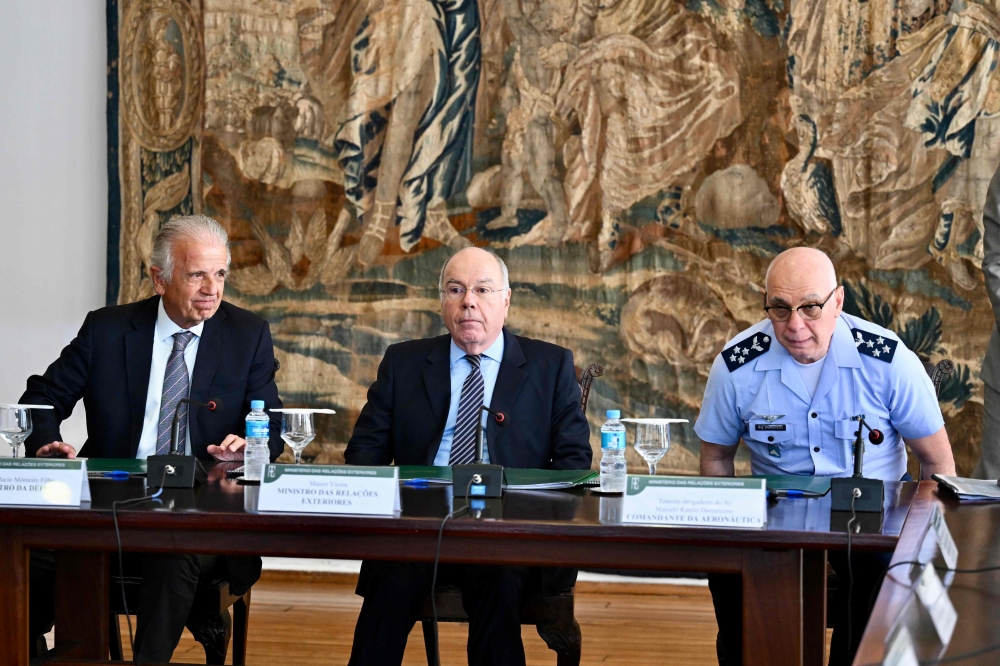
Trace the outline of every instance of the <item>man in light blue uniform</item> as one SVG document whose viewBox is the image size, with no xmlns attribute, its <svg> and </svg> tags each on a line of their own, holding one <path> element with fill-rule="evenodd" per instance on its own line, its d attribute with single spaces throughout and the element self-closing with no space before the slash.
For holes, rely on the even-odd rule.
<svg viewBox="0 0 1000 666">
<path fill-rule="evenodd" d="M 859 318 L 842 313 L 844 294 L 828 256 L 812 248 L 794 248 L 777 256 L 767 271 L 765 305 L 766 319 L 735 337 L 714 361 L 695 430 L 701 440 L 701 473 L 708 476 L 733 476 L 735 455 L 741 439 L 750 450 L 752 473 L 840 477 L 853 475 L 853 444 L 859 416 L 886 436 L 882 445 L 867 445 L 862 467 L 865 477 L 896 481 L 906 475 L 907 459 L 904 440 L 922 463 L 924 476 L 955 473 L 952 453 L 935 392 L 919 359 L 890 331 Z M 867 621 L 869 596 L 884 566 L 875 554 L 852 555 L 854 574 L 851 645 L 847 645 L 846 600 L 835 621 L 830 664 L 850 663 Z M 741 664 L 741 584 L 739 576 L 711 575 L 710 580 L 720 631 L 718 644 L 720 664 Z M 847 569 L 844 553 L 829 554 L 834 570 Z"/>
</svg>

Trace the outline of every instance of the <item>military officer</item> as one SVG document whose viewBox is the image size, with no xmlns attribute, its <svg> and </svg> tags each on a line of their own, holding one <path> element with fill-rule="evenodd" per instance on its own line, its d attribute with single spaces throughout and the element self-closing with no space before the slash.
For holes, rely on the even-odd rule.
<svg viewBox="0 0 1000 666">
<path fill-rule="evenodd" d="M 859 417 L 886 436 L 882 445 L 867 445 L 863 462 L 864 477 L 896 481 L 906 477 L 906 442 L 922 464 L 925 479 L 936 473 L 955 475 L 954 460 L 933 386 L 918 358 L 891 331 L 842 312 L 844 294 L 828 256 L 813 248 L 792 248 L 775 257 L 767 272 L 764 308 L 768 317 L 734 338 L 713 363 L 695 430 L 701 440 L 701 474 L 709 476 L 732 476 L 739 440 L 748 446 L 753 474 L 786 474 L 835 477 L 853 474 L 853 445 Z M 850 664 L 868 618 L 868 597 L 886 564 L 878 554 L 852 554 L 854 586 L 850 646 L 848 642 L 846 598 L 836 617 L 830 664 Z M 741 664 L 741 585 L 739 576 L 712 575 L 709 580 L 720 628 L 718 644 L 721 665 Z M 830 552 L 830 563 L 846 577 L 846 555 Z"/>
</svg>

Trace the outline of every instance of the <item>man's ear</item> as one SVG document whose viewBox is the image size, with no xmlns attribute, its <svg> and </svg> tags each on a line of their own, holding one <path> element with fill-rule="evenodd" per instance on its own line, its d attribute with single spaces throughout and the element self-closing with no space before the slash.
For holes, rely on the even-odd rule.
<svg viewBox="0 0 1000 666">
<path fill-rule="evenodd" d="M 153 283 L 155 292 L 161 296 L 165 293 L 166 288 L 162 279 L 161 268 L 153 266 L 149 268 L 151 279 Z"/>
</svg>

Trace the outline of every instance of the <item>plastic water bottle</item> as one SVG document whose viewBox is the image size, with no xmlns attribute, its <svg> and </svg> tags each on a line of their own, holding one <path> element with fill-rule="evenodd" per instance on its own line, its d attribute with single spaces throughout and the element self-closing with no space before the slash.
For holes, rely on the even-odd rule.
<svg viewBox="0 0 1000 666">
<path fill-rule="evenodd" d="M 607 420 L 601 428 L 601 438 L 602 458 L 600 464 L 600 486 L 601 492 L 623 492 L 625 487 L 626 465 L 625 458 L 626 436 L 626 430 L 620 419 L 620 410 L 606 410 Z"/>
<path fill-rule="evenodd" d="M 246 427 L 245 436 L 247 443 L 244 459 L 244 481 L 261 481 L 264 466 L 270 462 L 269 440 L 270 436 L 270 419 L 264 412 L 265 403 L 261 400 L 251 400 L 251 411 L 246 417 Z"/>
</svg>

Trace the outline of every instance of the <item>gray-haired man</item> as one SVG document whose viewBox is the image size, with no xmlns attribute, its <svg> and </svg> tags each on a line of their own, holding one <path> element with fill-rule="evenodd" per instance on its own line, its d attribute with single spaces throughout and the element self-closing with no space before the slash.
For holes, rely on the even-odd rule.
<svg viewBox="0 0 1000 666">
<path fill-rule="evenodd" d="M 274 380 L 275 365 L 268 323 L 260 317 L 221 301 L 230 259 L 227 233 L 217 222 L 201 215 L 172 219 L 160 229 L 154 244 L 151 273 L 157 296 L 132 304 L 108 307 L 89 313 L 78 334 L 43 375 L 30 377 L 20 402 L 52 405 L 55 409 L 35 412 L 35 428 L 27 443 L 28 455 L 76 457 L 77 445 L 62 441 L 59 426 L 82 398 L 86 410 L 88 438 L 78 453 L 94 458 L 144 458 L 168 451 L 170 422 L 180 399 L 188 397 L 203 403 L 213 399 L 220 406 L 212 413 L 180 407 L 182 418 L 181 438 L 188 453 L 203 459 L 242 459 L 244 419 L 251 399 L 264 400 L 268 408 L 281 406 Z M 135 646 L 137 662 L 168 662 L 180 637 L 192 605 L 198 578 L 225 569 L 234 593 L 242 594 L 260 577 L 260 558 L 234 557 L 219 558 L 176 554 L 146 554 L 125 559 L 142 575 Z M 45 633 L 53 623 L 52 553 L 33 553 L 31 568 L 31 634 Z M 283 450 L 279 422 L 272 421 L 270 445 L 272 461 Z"/>
</svg>

